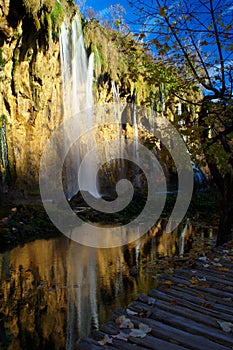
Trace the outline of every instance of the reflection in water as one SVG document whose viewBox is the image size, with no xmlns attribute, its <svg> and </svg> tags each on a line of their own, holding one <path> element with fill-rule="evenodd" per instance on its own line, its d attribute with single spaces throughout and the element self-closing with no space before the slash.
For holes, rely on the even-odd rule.
<svg viewBox="0 0 233 350">
<path fill-rule="evenodd" d="M 0 274 L 1 278 L 0 293 L 0 349 L 18 350 L 33 349 L 73 349 L 78 338 L 88 334 L 92 329 L 96 329 L 110 317 L 113 310 L 119 307 L 124 307 L 140 293 L 145 292 L 157 285 L 153 277 L 144 271 L 147 262 L 165 256 L 184 255 L 196 242 L 198 237 L 207 236 L 211 238 L 212 232 L 209 228 L 205 233 L 202 229 L 193 228 L 188 221 L 171 234 L 167 234 L 163 229 L 164 225 L 162 221 L 139 240 L 124 247 L 109 249 L 95 249 L 80 245 L 63 237 L 57 239 L 39 240 L 14 249 L 0 255 Z"/>
</svg>

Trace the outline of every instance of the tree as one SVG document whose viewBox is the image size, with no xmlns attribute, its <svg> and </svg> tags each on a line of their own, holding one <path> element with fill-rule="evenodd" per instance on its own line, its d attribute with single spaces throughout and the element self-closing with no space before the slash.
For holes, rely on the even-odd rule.
<svg viewBox="0 0 233 350">
<path fill-rule="evenodd" d="M 105 8 L 101 11 L 96 11 L 91 7 L 87 7 L 86 4 L 86 0 L 76 0 L 76 2 L 78 6 L 81 13 L 83 13 L 85 17 L 89 20 L 94 20 L 92 19 L 98 20 L 100 24 L 107 28 L 117 29 L 120 32 L 124 33 L 128 33 L 129 32 L 129 28 L 126 24 L 124 18 L 126 11 L 124 7 L 120 4 L 115 4 Z"/>
<path fill-rule="evenodd" d="M 130 4 L 137 10 L 137 24 L 143 28 L 142 36 L 146 38 L 149 44 L 154 46 L 158 56 L 169 65 L 175 66 L 180 75 L 183 82 L 187 85 L 194 82 L 202 88 L 202 96 L 198 102 L 200 107 L 198 117 L 187 124 L 192 127 L 187 131 L 190 135 L 190 139 L 196 140 L 195 145 L 199 145 L 199 154 L 203 154 L 214 181 L 220 192 L 222 200 L 222 208 L 217 239 L 217 245 L 229 240 L 232 234 L 233 206 L 233 143 L 232 139 L 233 133 L 233 54 L 233 29 L 232 25 L 233 13 L 232 1 L 224 0 L 196 0 L 192 2 L 184 0 L 173 1 L 169 0 L 137 0 Z"/>
</svg>

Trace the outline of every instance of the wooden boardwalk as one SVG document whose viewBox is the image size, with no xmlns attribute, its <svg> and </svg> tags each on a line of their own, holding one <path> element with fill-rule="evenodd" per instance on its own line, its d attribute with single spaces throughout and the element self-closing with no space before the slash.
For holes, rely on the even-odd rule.
<svg viewBox="0 0 233 350">
<path fill-rule="evenodd" d="M 176 269 L 172 275 L 161 275 L 158 288 L 152 290 L 146 295 L 140 295 L 137 300 L 128 305 L 128 308 L 118 310 L 113 314 L 112 319 L 89 337 L 82 338 L 77 344 L 77 350 L 99 350 L 103 349 L 110 350 L 118 349 L 123 350 L 140 350 L 144 349 L 163 350 L 183 350 L 187 349 L 198 350 L 220 350 L 233 349 L 233 245 L 224 247 L 220 247 L 205 257 L 186 262 L 182 268 Z"/>
</svg>

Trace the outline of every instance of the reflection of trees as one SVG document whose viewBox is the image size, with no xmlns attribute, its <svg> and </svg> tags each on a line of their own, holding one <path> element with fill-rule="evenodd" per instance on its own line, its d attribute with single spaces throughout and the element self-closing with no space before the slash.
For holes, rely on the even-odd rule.
<svg viewBox="0 0 233 350">
<path fill-rule="evenodd" d="M 52 349 L 56 348 L 60 349 L 64 348 L 65 338 L 63 327 L 65 321 L 66 295 L 66 291 L 60 288 L 56 288 L 54 277 L 58 275 L 65 276 L 64 265 L 53 257 L 52 250 L 55 248 L 54 241 L 40 241 L 40 244 L 27 244 L 24 249 L 18 248 L 13 249 L 7 256 L 4 254 L 1 259 L 3 272 L 8 268 L 7 275 L 2 279 L 1 290 L 3 294 L 1 302 L 1 308 L 0 312 L 4 315 L 4 326 L 7 335 L 12 335 L 12 341 L 9 349 L 24 349 L 30 346 L 35 349 L 43 349 L 47 346 Z M 43 263 L 47 265 L 47 269 L 44 268 Z M 59 313 L 54 311 L 59 309 Z M 64 284 L 64 277 L 62 281 Z"/>
</svg>

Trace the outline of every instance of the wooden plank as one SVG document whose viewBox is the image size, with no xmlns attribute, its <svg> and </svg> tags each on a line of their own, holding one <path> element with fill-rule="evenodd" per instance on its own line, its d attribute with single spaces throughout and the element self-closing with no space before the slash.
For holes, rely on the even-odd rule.
<svg viewBox="0 0 233 350">
<path fill-rule="evenodd" d="M 150 334 L 157 338 L 168 340 L 168 339 L 174 341 L 178 344 L 192 350 L 201 350 L 205 349 L 218 350 L 225 350 L 229 348 L 216 343 L 202 336 L 198 335 L 191 334 L 185 331 L 175 328 L 163 323 L 156 320 L 150 318 L 148 319 L 139 319 L 134 316 L 131 318 L 132 322 L 138 326 L 140 322 L 141 322 L 149 326 L 152 330 Z"/>
<path fill-rule="evenodd" d="M 208 292 L 213 295 L 219 296 L 227 298 L 233 298 L 232 293 L 231 293 L 224 291 L 221 290 L 221 291 L 217 289 L 212 287 L 208 287 L 207 284 L 203 284 L 195 285 L 191 283 L 190 279 L 186 278 L 185 276 L 179 277 L 175 276 L 177 275 L 170 276 L 172 275 L 167 275 L 166 280 L 164 276 L 163 279 L 159 282 L 165 282 L 167 281 L 174 282 L 174 284 L 183 284 L 190 287 L 191 284 L 195 289 L 200 291 L 204 290 Z"/>
<path fill-rule="evenodd" d="M 197 259 L 190 262 L 190 266 L 185 266 L 176 270 L 172 275 L 164 274 L 160 276 L 158 289 L 153 289 L 146 295 L 139 295 L 138 300 L 131 303 L 128 308 L 137 312 L 136 316 L 130 314 L 126 316 L 133 322 L 135 328 L 139 328 L 139 324 L 143 323 L 149 326 L 152 330 L 143 338 L 134 337 L 130 336 L 131 329 L 122 329 L 114 320 L 119 316 L 127 313 L 125 309 L 119 309 L 114 312 L 112 320 L 102 326 L 100 330 L 94 331 L 92 336 L 94 339 L 85 338 L 79 341 L 77 349 L 82 350 L 99 350 L 104 348 L 106 350 L 143 350 L 147 349 L 154 350 L 202 350 L 206 349 L 215 350 L 222 350 L 233 349 L 233 337 L 231 333 L 224 332 L 219 325 L 217 321 L 233 322 L 233 270 L 232 266 L 233 254 L 229 253 L 227 258 L 223 257 L 224 249 L 220 247 L 213 252 L 213 257 L 219 256 L 223 269 L 219 268 L 210 263 L 207 268 L 203 266 L 203 262 Z M 102 340 L 107 333 L 112 343 L 100 346 L 97 340 Z M 124 340 L 115 338 L 119 334 L 125 338 Z M 224 266 L 228 266 L 230 270 L 224 269 Z M 204 281 L 200 280 L 204 277 Z M 230 256 L 231 261 L 228 261 Z"/>
<path fill-rule="evenodd" d="M 185 269 L 179 270 L 181 271 L 176 271 L 176 274 L 174 274 L 178 277 L 183 277 L 185 276 L 190 279 L 193 277 L 200 278 L 198 279 L 206 278 L 206 282 L 215 282 L 220 284 L 221 285 L 233 286 L 233 282 L 227 280 L 219 277 L 216 275 L 218 274 L 214 275 L 203 270 L 203 271 L 201 270 L 197 271 L 196 269 L 192 270 L 190 270 L 183 268 Z M 191 272 L 194 271 L 196 272 Z"/>
<path fill-rule="evenodd" d="M 189 293 L 190 297 L 194 296 L 203 295 L 204 299 L 211 302 L 217 302 L 219 305 L 224 306 L 224 312 L 231 314 L 232 314 L 232 306 L 229 306 L 233 303 L 232 302 L 231 298 L 226 298 L 211 294 L 203 288 L 201 290 L 196 288 L 185 288 L 178 285 L 172 285 L 170 289 L 169 287 L 169 291 L 174 291 L 174 293 L 178 292 L 182 292 L 181 293 L 185 290 L 188 290 L 188 295 Z"/>
<path fill-rule="evenodd" d="M 140 346 L 135 344 L 129 343 L 118 339 L 114 339 L 114 345 L 118 348 L 116 349 L 125 350 L 146 350 L 146 349 L 148 350 L 149 349 L 141 345 Z"/>
<path fill-rule="evenodd" d="M 96 341 L 91 338 L 87 337 L 82 337 L 76 344 L 76 349 L 79 350 L 103 350 L 103 347 L 96 342 Z M 105 346 L 105 350 L 112 350 L 113 348 L 108 347 L 110 346 Z"/>
<path fill-rule="evenodd" d="M 142 346 L 146 346 L 146 349 L 154 349 L 159 350 L 163 349 L 170 350 L 187 350 L 188 348 L 181 346 L 180 346 L 173 341 L 168 341 L 165 339 L 161 339 L 148 335 L 146 337 L 142 338 L 144 342 L 142 342 L 137 338 L 130 336 L 129 335 L 131 329 L 120 329 L 118 324 L 111 322 L 110 321 L 110 326 L 109 328 L 107 323 L 105 329 L 106 329 L 110 328 L 112 332 L 116 334 L 121 332 L 122 334 L 127 336 L 128 340 L 124 342 L 122 340 L 120 345 L 124 344 L 124 348 L 126 349 L 138 349 L 132 344 L 136 344 L 139 345 L 142 350 Z M 93 334 L 98 340 L 102 340 L 104 337 L 105 333 L 102 331 L 95 331 L 95 334 Z M 135 326 L 137 327 L 140 325 L 138 324 L 142 322 L 140 319 L 139 321 L 134 318 L 130 317 L 132 316 L 126 316 L 131 319 Z M 118 346 L 116 345 L 120 343 L 116 339 L 112 338 L 112 342 L 111 346 Z M 123 349 L 123 348 L 119 348 L 119 349 Z M 218 350 L 222 350 L 224 349 L 220 349 Z M 111 334 L 110 337 L 111 339 Z"/>
<path fill-rule="evenodd" d="M 131 350 L 132 348 L 132 344 L 128 343 L 128 341 L 126 341 L 114 338 L 114 336 L 120 333 L 125 334 L 124 330 L 120 330 L 118 324 L 117 326 L 114 322 L 114 328 L 111 321 L 111 327 L 115 334 L 112 333 L 109 337 L 112 341 L 112 344 L 109 344 L 112 350 L 114 349 Z M 96 341 L 97 340 L 100 341 L 104 339 L 104 337 L 106 334 L 105 332 L 96 330 L 97 331 L 93 331 L 92 335 Z M 141 346 L 137 346 L 135 344 L 133 350 L 144 350 L 148 348 L 146 348 Z M 106 349 L 106 345 L 103 345 L 100 347 Z"/>
<path fill-rule="evenodd" d="M 174 343 L 168 342 L 148 335 L 144 338 L 137 338 L 129 337 L 129 341 L 133 343 L 141 346 L 145 346 L 150 349 L 153 350 L 162 350 L 160 349 L 167 350 L 188 350 L 188 349 Z M 134 349 L 133 347 L 130 349 Z"/>
<path fill-rule="evenodd" d="M 218 328 L 218 325 L 215 318 L 203 313 L 198 310 L 187 309 L 185 306 L 176 304 L 177 303 L 172 303 L 165 301 L 157 299 L 156 304 L 156 308 L 169 312 L 173 314 L 177 314 L 186 318 L 202 323 L 202 324 L 216 328 Z M 142 304 L 146 303 L 140 299 L 138 299 L 144 303 Z"/>
<path fill-rule="evenodd" d="M 111 321 L 109 321 L 109 322 L 101 326 L 100 330 L 107 334 L 112 335 L 116 335 L 118 334 L 118 330 L 116 330 L 115 323 Z"/>
<path fill-rule="evenodd" d="M 233 337 L 230 335 L 217 328 L 207 326 L 201 323 L 179 315 L 153 307 L 151 307 L 143 303 L 139 302 L 134 302 L 130 304 L 130 308 L 134 310 L 139 312 L 146 311 L 150 309 L 152 313 L 150 317 L 154 319 L 162 322 L 189 332 L 192 334 L 196 334 L 201 335 L 209 339 L 217 342 L 225 346 L 233 346 Z"/>
<path fill-rule="evenodd" d="M 208 267 L 203 266 L 203 263 L 195 263 L 195 266 L 193 267 L 189 267 L 189 269 L 199 271 L 203 271 L 207 273 L 209 274 L 207 275 L 214 275 L 230 281 L 233 281 L 233 274 L 232 263 L 229 265 L 225 263 L 224 263 L 222 267 L 218 267 L 207 263 Z M 229 268 L 229 270 L 227 271 L 223 271 L 224 268 Z M 230 269 L 229 267 L 230 265 Z"/>
<path fill-rule="evenodd" d="M 100 330 L 96 330 L 92 332 L 92 337 L 98 342 L 98 341 L 102 341 L 106 335 L 108 336 L 112 343 L 111 344 L 107 344 L 101 345 L 98 343 L 98 345 L 101 346 L 101 349 L 106 349 L 107 347 L 112 350 L 117 349 L 128 350 L 132 349 L 131 345 L 128 342 L 120 340 L 114 338 L 114 336 L 120 333 L 119 327 L 115 324 L 114 330 L 115 329 L 114 335 L 113 333 L 110 335 Z M 135 350 L 144 350 L 147 348 L 139 347 L 135 347 Z"/>
<path fill-rule="evenodd" d="M 172 304 L 176 303 L 176 304 L 185 306 L 188 309 L 197 310 L 210 316 L 231 322 L 232 320 L 232 315 L 229 315 L 225 313 L 223 307 L 219 310 L 217 310 L 214 303 L 205 302 L 203 299 L 197 298 L 186 293 L 178 294 L 177 292 L 173 293 L 171 289 L 170 289 L 165 292 L 160 290 L 151 290 L 148 294 L 148 296 L 144 296 L 149 300 L 150 297 L 157 298 L 162 300 L 167 301 Z M 139 296 L 139 300 L 141 300 L 141 296 Z M 233 311 L 232 308 L 231 311 Z"/>
</svg>

